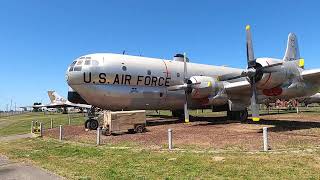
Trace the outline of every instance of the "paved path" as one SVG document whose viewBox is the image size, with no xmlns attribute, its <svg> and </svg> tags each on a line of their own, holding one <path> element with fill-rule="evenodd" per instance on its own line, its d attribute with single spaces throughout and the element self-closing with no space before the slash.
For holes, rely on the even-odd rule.
<svg viewBox="0 0 320 180">
<path fill-rule="evenodd" d="M 63 179 L 63 178 L 41 169 L 24 163 L 13 163 L 10 161 L 4 156 L 0 156 L 0 179 L 3 180 L 59 180 Z"/>
<path fill-rule="evenodd" d="M 14 163 L 10 161 L 7 157 L 0 155 L 0 180 L 58 180 L 63 179 L 63 178 L 53 174 L 40 168 L 32 166 L 32 165 L 24 163 Z M 0 137 L 0 142 L 3 141 L 8 141 L 26 138 L 34 137 L 34 135 L 29 133 L 30 134 L 13 135 L 2 137 Z"/>
<path fill-rule="evenodd" d="M 3 141 L 10 141 L 20 139 L 29 138 L 34 137 L 34 135 L 30 133 L 26 134 L 21 134 L 6 136 L 1 137 L 0 135 L 0 142 Z"/>
</svg>

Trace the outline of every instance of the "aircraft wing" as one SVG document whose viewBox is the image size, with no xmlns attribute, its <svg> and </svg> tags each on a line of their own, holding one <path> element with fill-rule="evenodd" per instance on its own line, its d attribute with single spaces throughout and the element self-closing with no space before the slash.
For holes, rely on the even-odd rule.
<svg viewBox="0 0 320 180">
<path fill-rule="evenodd" d="M 227 92 L 238 91 L 250 89 L 251 85 L 250 84 L 247 80 L 242 80 L 244 81 L 240 81 L 226 84 L 225 87 L 225 88 Z"/>
<path fill-rule="evenodd" d="M 80 104 L 70 103 L 71 102 L 64 104 L 68 107 L 72 107 L 83 108 L 89 109 L 93 106 L 92 105 L 84 104 Z"/>
<path fill-rule="evenodd" d="M 320 82 L 320 69 L 313 69 L 309 70 L 306 70 L 302 71 L 301 75 L 304 80 L 314 82 Z"/>
<path fill-rule="evenodd" d="M 90 105 L 82 104 L 66 103 L 58 104 L 52 103 L 54 104 L 40 105 L 35 105 L 31 107 L 35 108 L 39 108 L 43 107 L 50 108 L 56 108 L 71 107 L 84 108 L 88 108 L 86 109 L 93 107 Z"/>
</svg>

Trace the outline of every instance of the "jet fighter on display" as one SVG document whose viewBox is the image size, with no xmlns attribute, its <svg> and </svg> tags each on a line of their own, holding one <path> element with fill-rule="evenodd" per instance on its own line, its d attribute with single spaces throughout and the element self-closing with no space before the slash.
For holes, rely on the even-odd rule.
<svg viewBox="0 0 320 180">
<path fill-rule="evenodd" d="M 48 95 L 51 102 L 50 104 L 42 105 L 35 105 L 31 107 L 36 108 L 45 108 L 49 109 L 56 108 L 63 108 L 63 113 L 67 113 L 67 108 L 70 107 L 78 108 L 83 109 L 89 109 L 93 106 L 85 104 L 81 104 L 73 103 L 60 96 L 59 94 L 54 91 L 48 91 Z"/>
<path fill-rule="evenodd" d="M 287 48 L 283 59 L 267 58 L 256 58 L 254 54 L 250 30 L 250 26 L 246 26 L 247 69 L 243 69 L 219 66 L 191 63 L 185 54 L 178 54 L 171 60 L 151 58 L 118 54 L 104 53 L 90 54 L 76 58 L 68 68 L 66 74 L 67 83 L 73 90 L 68 93 L 68 99 L 72 102 L 89 104 L 102 109 L 113 110 L 136 110 L 140 109 L 155 110 L 171 110 L 174 116 L 185 115 L 185 122 L 189 121 L 188 109 L 201 109 L 210 108 L 214 111 L 227 111 L 228 118 L 244 121 L 248 118 L 248 107 L 251 107 L 253 121 L 259 121 L 259 113 L 258 104 L 274 101 L 278 99 L 288 99 L 311 96 L 320 90 L 320 69 L 304 70 L 304 59 L 300 59 L 297 37 L 291 32 L 288 37 Z M 94 121 L 92 118 L 87 121 Z"/>
</svg>

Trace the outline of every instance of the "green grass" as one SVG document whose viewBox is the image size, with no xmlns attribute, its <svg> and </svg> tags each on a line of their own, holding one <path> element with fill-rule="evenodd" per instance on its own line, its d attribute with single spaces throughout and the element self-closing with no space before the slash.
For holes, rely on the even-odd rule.
<svg viewBox="0 0 320 180">
<path fill-rule="evenodd" d="M 49 114 L 45 114 L 40 112 L 38 113 L 28 113 L 6 117 L 0 117 L 0 136 L 3 136 L 15 134 L 21 134 L 28 133 L 30 132 L 31 124 L 31 120 L 41 122 L 43 123 L 45 128 L 49 128 L 50 126 L 50 121 L 52 117 L 54 124 L 53 122 L 54 127 L 56 127 L 60 125 L 66 125 L 69 123 L 68 116 L 67 114 L 61 114 L 57 113 Z M 83 124 L 84 120 L 84 117 L 80 114 L 70 114 L 71 122 L 71 124 L 75 125 L 78 124 Z"/>
<path fill-rule="evenodd" d="M 242 152 L 232 153 L 214 153 L 206 152 L 202 153 L 190 152 L 175 152 L 128 149 L 115 149 L 105 146 L 96 147 L 72 143 L 62 143 L 52 139 L 45 139 L 38 138 L 34 139 L 22 140 L 8 143 L 0 144 L 0 153 L 7 154 L 11 159 L 31 161 L 36 164 L 69 179 L 226 179 L 226 178 L 239 179 L 320 179 L 320 171 L 319 161 L 320 157 L 320 151 L 316 149 L 312 152 L 303 152 L 298 153 L 292 152 L 266 153 L 246 153 Z"/>
</svg>

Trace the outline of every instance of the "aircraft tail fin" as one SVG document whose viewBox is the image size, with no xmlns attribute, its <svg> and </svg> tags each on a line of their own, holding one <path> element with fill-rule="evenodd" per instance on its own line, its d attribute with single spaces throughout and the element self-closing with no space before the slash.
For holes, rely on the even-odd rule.
<svg viewBox="0 0 320 180">
<path fill-rule="evenodd" d="M 285 61 L 289 61 L 296 60 L 300 59 L 300 56 L 298 44 L 298 40 L 295 34 L 294 33 L 290 33 L 288 36 L 287 46 L 284 58 L 282 59 Z"/>
<path fill-rule="evenodd" d="M 61 102 L 65 102 L 66 100 L 64 98 L 54 91 L 48 91 L 48 95 L 50 99 L 51 103 L 59 101 Z"/>
</svg>

